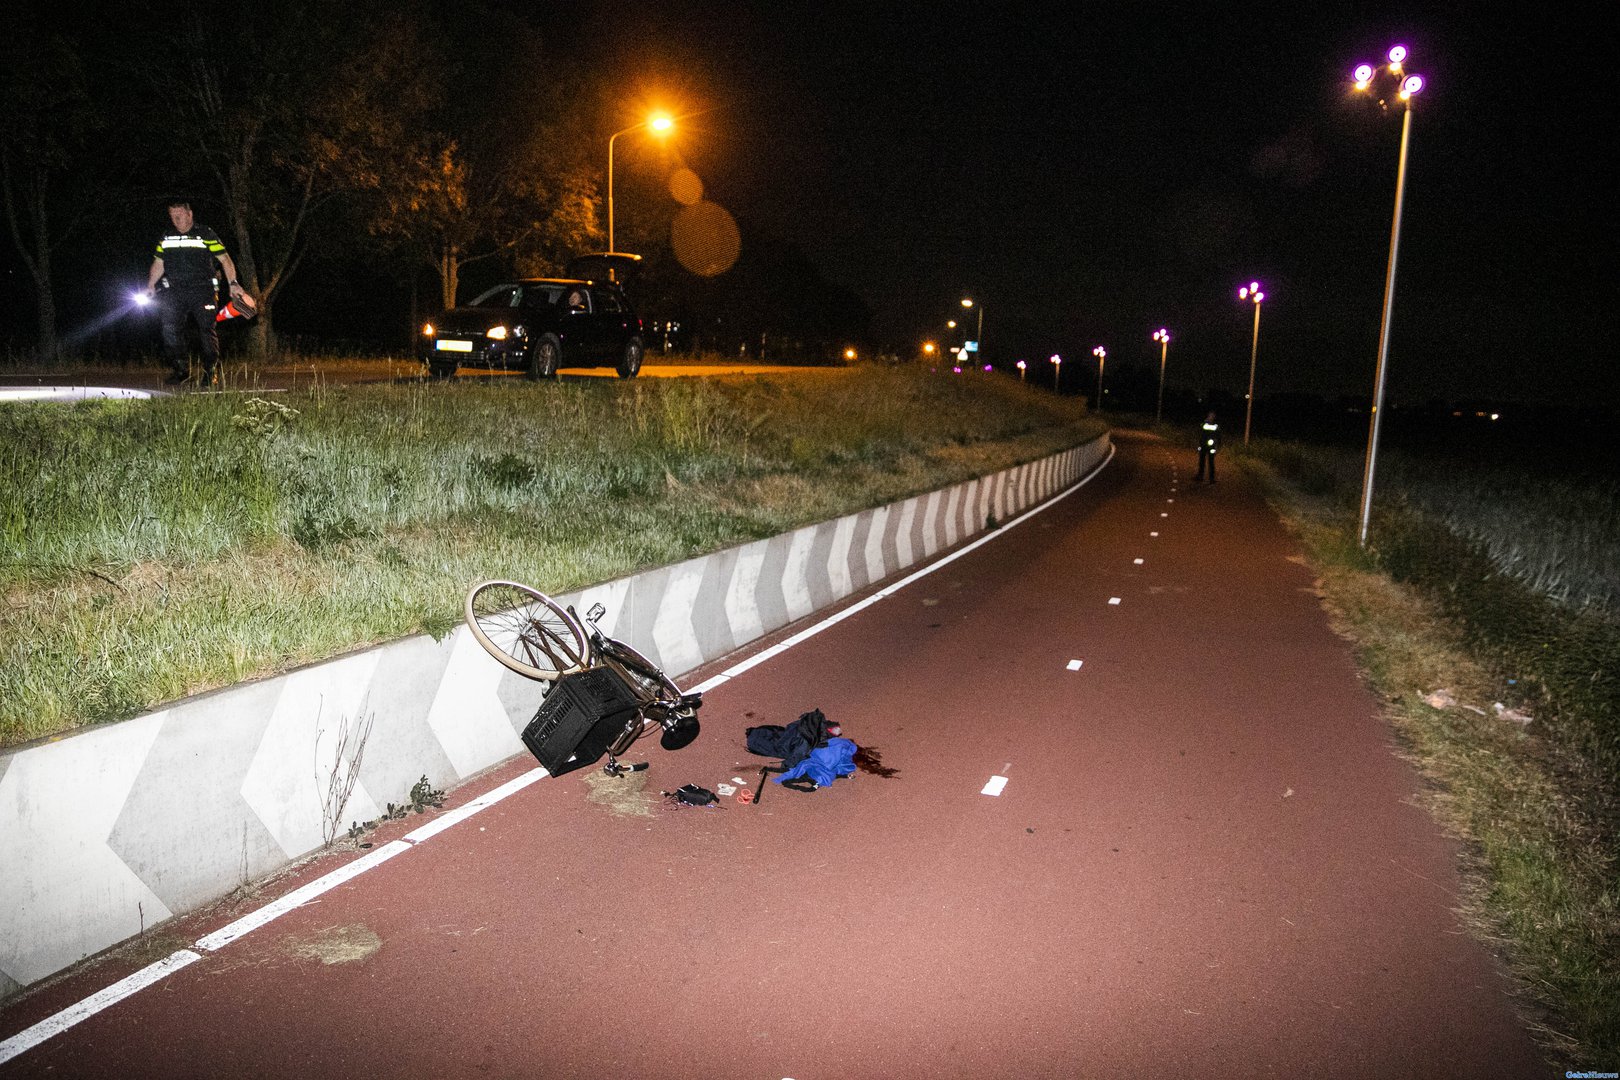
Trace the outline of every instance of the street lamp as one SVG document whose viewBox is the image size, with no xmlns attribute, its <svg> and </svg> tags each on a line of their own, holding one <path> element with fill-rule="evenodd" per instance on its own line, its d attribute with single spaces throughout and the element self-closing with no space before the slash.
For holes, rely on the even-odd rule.
<svg viewBox="0 0 1620 1080">
<path fill-rule="evenodd" d="M 1158 392 L 1158 403 L 1156 413 L 1156 424 L 1162 422 L 1162 405 L 1167 347 L 1171 337 L 1167 329 L 1161 328 L 1152 335 L 1153 339 L 1161 344 L 1161 368 Z"/>
<path fill-rule="evenodd" d="M 1261 306 L 1264 296 L 1259 283 L 1255 281 L 1238 291 L 1239 300 L 1251 300 L 1255 311 L 1250 373 L 1246 403 L 1246 410 L 1244 440 L 1246 446 L 1249 442 L 1254 392 L 1254 385 Z"/>
<path fill-rule="evenodd" d="M 617 137 L 645 127 L 661 137 L 674 129 L 674 120 L 665 113 L 655 113 L 643 121 L 615 133 L 609 138 L 607 180 L 608 246 L 609 253 L 615 252 L 614 237 L 613 159 L 613 144 Z"/>
<path fill-rule="evenodd" d="M 1375 388 L 1364 473 L 1359 529 L 1359 545 L 1365 549 L 1368 533 L 1378 440 L 1383 409 L 1388 351 L 1409 142 L 1412 119 L 1411 99 L 1425 86 L 1422 76 L 1405 73 L 1403 66 L 1408 54 L 1405 46 L 1397 45 L 1388 52 L 1388 66 L 1381 70 L 1396 84 L 1398 100 L 1405 105 L 1399 154 L 1396 191 L 1375 377 Z M 1363 63 L 1354 70 L 1355 90 L 1365 92 L 1370 88 L 1375 77 L 1382 73 Z"/>
<path fill-rule="evenodd" d="M 978 305 L 976 338 L 975 342 L 978 354 L 981 358 L 984 353 L 982 346 L 983 304 Z M 970 298 L 963 298 L 960 303 L 964 308 L 971 309 L 975 306 L 975 301 Z"/>
<path fill-rule="evenodd" d="M 1025 360 L 1020 360 L 1015 364 L 1019 372 L 1021 384 L 1025 381 L 1027 364 Z"/>
<path fill-rule="evenodd" d="M 1050 357 L 1050 361 L 1055 367 L 1054 391 L 1060 393 L 1061 391 L 1061 366 L 1062 360 L 1059 354 L 1054 354 Z"/>
<path fill-rule="evenodd" d="M 1103 388 L 1103 376 L 1106 357 L 1106 349 L 1102 346 L 1097 346 L 1092 351 L 1099 361 L 1097 398 L 1096 404 L 1097 410 L 1101 412 Z"/>
</svg>

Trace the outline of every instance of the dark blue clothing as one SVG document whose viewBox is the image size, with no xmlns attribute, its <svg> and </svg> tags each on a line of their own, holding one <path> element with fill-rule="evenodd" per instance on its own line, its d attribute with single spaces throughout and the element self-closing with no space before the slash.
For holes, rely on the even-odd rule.
<svg viewBox="0 0 1620 1080">
<path fill-rule="evenodd" d="M 854 742 L 846 738 L 836 737 L 828 740 L 827 745 L 812 751 L 808 757 L 774 780 L 777 784 L 802 777 L 810 778 L 818 787 L 829 786 L 839 777 L 850 775 L 856 771 L 854 756 L 858 748 Z"/>
</svg>

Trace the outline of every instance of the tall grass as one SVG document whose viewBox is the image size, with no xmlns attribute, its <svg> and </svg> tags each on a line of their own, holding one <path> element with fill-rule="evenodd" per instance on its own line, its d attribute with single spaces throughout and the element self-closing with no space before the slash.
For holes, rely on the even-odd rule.
<svg viewBox="0 0 1620 1080">
<path fill-rule="evenodd" d="M 1620 619 L 1588 589 L 1583 603 L 1530 564 L 1589 567 L 1613 556 L 1616 534 L 1599 535 L 1615 511 L 1554 480 L 1513 477 L 1500 467 L 1475 476 L 1432 467 L 1413 457 L 1382 473 L 1368 552 L 1356 545 L 1360 474 L 1357 456 L 1298 445 L 1258 442 L 1238 457 L 1263 474 L 1304 540 L 1340 629 L 1351 637 L 1413 762 L 1435 785 L 1425 800 L 1436 817 L 1469 845 L 1470 887 L 1466 907 L 1483 936 L 1500 944 L 1541 1013 L 1540 1031 L 1553 1053 L 1578 1068 L 1620 1056 L 1620 691 Z M 1548 547 L 1536 560 L 1502 559 L 1501 551 L 1524 551 L 1527 531 L 1560 519 L 1561 535 L 1609 551 L 1564 552 Z M 1535 716 L 1529 726 L 1458 707 L 1432 708 L 1422 696 L 1443 686 L 1465 703 L 1515 705 Z"/>
<path fill-rule="evenodd" d="M 479 578 L 509 576 L 558 592 L 908 495 L 1075 445 L 1102 429 L 1075 405 L 1000 379 L 938 377 L 908 369 L 861 368 L 726 379 L 499 381 L 324 387 L 273 396 L 196 395 L 150 401 L 0 406 L 0 587 L 0 745 L 32 739 L 83 724 L 124 717 L 184 695 L 419 631 L 442 633 L 456 622 L 464 588 Z"/>
</svg>

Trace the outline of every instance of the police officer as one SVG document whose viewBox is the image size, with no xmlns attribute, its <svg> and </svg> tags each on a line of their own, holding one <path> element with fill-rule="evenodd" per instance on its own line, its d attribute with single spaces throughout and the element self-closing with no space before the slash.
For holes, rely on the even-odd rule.
<svg viewBox="0 0 1620 1080">
<path fill-rule="evenodd" d="M 160 302 L 162 336 L 165 354 L 174 370 L 166 381 L 171 384 L 184 382 L 189 376 L 189 359 L 186 339 L 188 323 L 196 323 L 201 341 L 204 385 L 217 387 L 219 350 L 216 322 L 218 303 L 218 280 L 215 263 L 223 270 L 232 300 L 242 295 L 232 260 L 214 230 L 196 225 L 189 202 L 177 198 L 167 204 L 172 230 L 158 241 L 149 274 L 148 292 Z"/>
<path fill-rule="evenodd" d="M 1208 482 L 1212 484 L 1216 482 L 1215 467 L 1215 458 L 1219 447 L 1220 439 L 1219 426 L 1215 411 L 1210 411 L 1202 426 L 1198 451 L 1198 471 L 1194 482 L 1204 481 L 1207 464 Z"/>
</svg>

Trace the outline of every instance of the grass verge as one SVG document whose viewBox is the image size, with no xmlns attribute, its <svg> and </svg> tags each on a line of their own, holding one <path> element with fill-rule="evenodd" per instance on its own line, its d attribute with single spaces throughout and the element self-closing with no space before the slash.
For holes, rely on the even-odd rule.
<svg viewBox="0 0 1620 1080">
<path fill-rule="evenodd" d="M 462 594 L 476 580 L 506 576 L 560 592 L 898 499 L 1075 446 L 1104 429 L 1076 403 L 996 378 L 936 376 L 910 368 L 860 367 L 725 378 L 454 381 L 335 386 L 323 383 L 277 395 L 197 394 L 152 400 L 0 405 L 0 745 L 21 743 L 87 724 L 129 717 L 166 701 L 418 632 L 442 635 L 459 621 Z"/>
<path fill-rule="evenodd" d="M 1615 807 L 1616 769 L 1607 739 L 1615 726 L 1611 651 L 1616 634 L 1612 619 L 1597 611 L 1569 612 L 1530 592 L 1494 567 L 1479 543 L 1459 536 L 1397 497 L 1398 509 L 1376 519 L 1371 553 L 1356 545 L 1356 516 L 1332 474 L 1339 470 L 1326 451 L 1270 446 L 1239 456 L 1245 466 L 1264 478 L 1275 502 L 1306 548 L 1337 630 L 1352 642 L 1409 759 L 1430 782 L 1426 807 L 1466 849 L 1464 916 L 1478 935 L 1498 949 L 1521 981 L 1533 1028 L 1556 1057 L 1578 1068 L 1610 1068 L 1620 1057 L 1620 884 Z M 1536 716 L 1528 726 L 1502 716 L 1493 707 L 1498 700 L 1519 705 Z M 1459 704 L 1437 709 L 1424 696 L 1443 687 Z M 1530 655 L 1510 643 L 1523 639 L 1528 618 L 1538 640 Z"/>
</svg>

